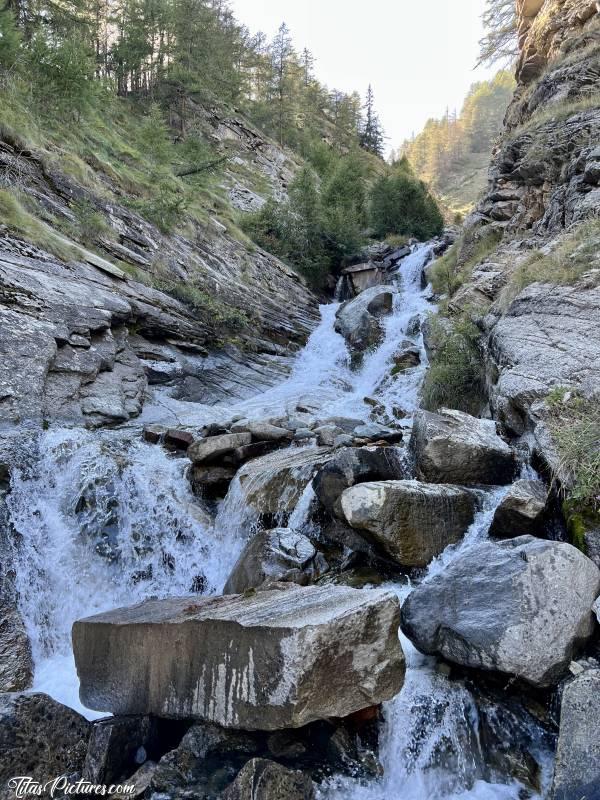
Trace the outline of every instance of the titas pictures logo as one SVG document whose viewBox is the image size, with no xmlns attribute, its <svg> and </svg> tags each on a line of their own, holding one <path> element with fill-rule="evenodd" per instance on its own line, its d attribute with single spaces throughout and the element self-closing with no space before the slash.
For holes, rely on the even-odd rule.
<svg viewBox="0 0 600 800">
<path fill-rule="evenodd" d="M 43 783 L 36 780 L 30 776 L 16 776 L 8 780 L 8 788 L 13 790 L 15 798 L 44 797 L 57 798 L 67 796 L 80 796 L 133 797 L 135 792 L 135 784 L 96 784 L 81 779 L 70 783 L 68 776 L 61 776 L 53 778 Z"/>
</svg>

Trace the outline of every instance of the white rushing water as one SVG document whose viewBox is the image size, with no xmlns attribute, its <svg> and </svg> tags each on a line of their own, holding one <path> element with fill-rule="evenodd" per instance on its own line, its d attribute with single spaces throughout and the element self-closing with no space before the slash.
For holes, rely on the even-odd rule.
<svg viewBox="0 0 600 800">
<path fill-rule="evenodd" d="M 9 511 L 16 534 L 15 557 L 21 611 L 31 639 L 35 663 L 35 688 L 93 717 L 95 712 L 81 708 L 70 640 L 71 626 L 75 619 L 152 596 L 219 592 L 255 522 L 255 513 L 246 506 L 239 478 L 235 478 L 214 520 L 192 495 L 185 473 L 186 461 L 140 440 L 139 422 L 114 431 L 48 430 L 24 445 L 9 496 Z M 422 268 L 430 256 L 430 247 L 420 246 L 403 261 L 396 279 L 393 313 L 385 320 L 385 336 L 379 348 L 367 354 L 360 370 L 352 372 L 344 339 L 333 330 L 338 303 L 321 306 L 321 322 L 296 360 L 288 380 L 255 398 L 217 407 L 176 401 L 161 389 L 147 405 L 141 421 L 200 425 L 241 415 L 253 419 L 293 412 L 300 401 L 309 405 L 318 417 L 345 415 L 368 420 L 373 409 L 363 399 L 374 396 L 390 416 L 396 406 L 409 414 L 418 406 L 418 393 L 427 362 L 420 332 L 405 336 L 411 320 L 431 312 L 430 291 L 421 287 Z M 519 786 L 487 783 L 480 779 L 474 761 L 473 731 L 477 726 L 477 709 L 468 689 L 436 670 L 435 660 L 420 655 L 406 639 L 402 639 L 408 667 L 405 685 L 398 697 L 386 704 L 380 757 L 385 770 L 383 778 L 364 782 L 344 778 L 330 782 L 319 790 L 326 800 L 467 800 L 518 799 Z M 505 490 L 485 493 L 483 507 L 462 543 L 447 549 L 429 568 L 429 578 L 487 534 L 494 510 Z M 421 349 L 421 365 L 391 377 L 392 356 L 407 337 Z M 308 481 L 287 524 L 304 531 L 314 493 Z M 410 587 L 395 587 L 402 600 Z"/>
</svg>

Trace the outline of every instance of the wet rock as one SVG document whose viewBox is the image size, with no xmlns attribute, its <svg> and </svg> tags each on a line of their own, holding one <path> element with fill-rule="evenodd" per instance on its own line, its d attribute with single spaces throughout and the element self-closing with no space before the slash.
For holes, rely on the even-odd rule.
<svg viewBox="0 0 600 800">
<path fill-rule="evenodd" d="M 594 800 L 600 796 L 600 669 L 586 671 L 567 684 L 562 695 L 559 736 L 552 787 L 550 794 L 551 800 L 580 800 L 585 797 Z"/>
<path fill-rule="evenodd" d="M 316 795 L 313 783 L 309 776 L 298 770 L 291 770 L 272 761 L 264 759 L 252 759 L 244 767 L 237 776 L 234 782 L 221 793 L 222 800 L 314 800 Z"/>
<path fill-rule="evenodd" d="M 248 445 L 236 448 L 233 452 L 227 454 L 223 459 L 223 463 L 230 464 L 237 466 L 253 459 L 258 458 L 277 449 L 279 443 L 272 441 L 263 441 L 261 442 L 254 442 Z"/>
<path fill-rule="evenodd" d="M 379 286 L 375 286 L 364 291 L 357 297 L 341 306 L 336 315 L 335 330 L 342 335 L 351 351 L 355 354 L 359 354 L 370 348 L 378 345 L 383 339 L 383 329 L 381 321 L 381 317 L 392 312 L 393 294 L 390 289 Z"/>
<path fill-rule="evenodd" d="M 194 435 L 189 431 L 178 429 L 168 429 L 164 435 L 164 444 L 168 447 L 178 450 L 187 450 L 194 441 Z"/>
<path fill-rule="evenodd" d="M 152 749 L 153 740 L 157 738 L 158 723 L 149 717 L 115 717 L 98 721 L 92 724 L 88 747 L 83 770 L 83 778 L 95 784 L 111 783 L 129 775 L 148 759 L 148 750 Z"/>
<path fill-rule="evenodd" d="M 443 483 L 503 485 L 510 482 L 515 472 L 516 464 L 512 449 L 497 435 L 495 424 L 492 420 L 478 419 L 459 411 L 444 409 L 438 413 L 419 411 L 414 418 L 410 447 L 416 462 L 417 476 L 423 480 Z"/>
<path fill-rule="evenodd" d="M 343 434 L 343 430 L 337 426 L 329 425 L 322 425 L 314 429 L 314 434 L 316 434 L 318 442 L 320 446 L 333 446 L 337 437 Z"/>
<path fill-rule="evenodd" d="M 295 431 L 293 438 L 294 441 L 305 441 L 316 438 L 316 433 L 310 429 L 306 428 L 300 428 Z"/>
<path fill-rule="evenodd" d="M 282 442 L 291 440 L 292 436 L 288 429 L 265 422 L 238 422 L 232 426 L 232 432 L 247 432 L 251 434 L 254 441 L 259 442 L 265 441 L 272 442 Z"/>
<path fill-rule="evenodd" d="M 0 799 L 7 800 L 15 796 L 14 790 L 7 787 L 7 781 L 14 776 L 29 776 L 41 781 L 64 774 L 80 773 L 85 759 L 91 725 L 81 715 L 41 693 L 0 693 L 0 787 Z"/>
<path fill-rule="evenodd" d="M 374 441 L 386 442 L 390 444 L 396 444 L 403 440 L 403 432 L 397 429 L 393 429 L 376 423 L 366 423 L 356 427 L 353 432 L 356 439 L 364 439 Z"/>
<path fill-rule="evenodd" d="M 245 504 L 250 506 L 256 513 L 281 518 L 293 511 L 306 487 L 310 482 L 316 471 L 332 457 L 332 451 L 328 448 L 316 448 L 280 450 L 247 463 L 239 470 L 238 477 Z"/>
<path fill-rule="evenodd" d="M 235 468 L 222 467 L 214 465 L 198 465 L 196 464 L 192 466 L 190 478 L 194 489 L 200 489 L 203 487 L 212 487 L 230 483 L 235 475 Z"/>
<path fill-rule="evenodd" d="M 195 464 L 203 463 L 217 458 L 233 451 L 237 448 L 250 444 L 252 440 L 251 434 L 246 432 L 241 433 L 225 434 L 217 436 L 213 436 L 195 441 L 189 448 L 187 452 L 189 458 Z"/>
<path fill-rule="evenodd" d="M 144 426 L 142 435 L 144 440 L 149 443 L 154 444 L 160 443 L 165 434 L 167 429 L 161 425 L 157 425 L 153 424 Z"/>
<path fill-rule="evenodd" d="M 341 717 L 393 697 L 403 684 L 404 659 L 397 636 L 399 617 L 398 601 L 393 593 L 380 590 L 354 590 L 343 587 L 299 587 L 292 584 L 250 594 L 205 598 L 190 597 L 153 600 L 78 621 L 73 625 L 73 643 L 82 700 L 90 707 L 125 714 L 149 714 L 178 718 L 197 718 L 234 728 L 268 730 L 301 726 L 318 719 Z"/>
<path fill-rule="evenodd" d="M 3 600 L 0 591 L 0 692 L 18 692 L 29 688 L 33 680 L 33 662 L 30 642 L 21 617 L 18 610 L 14 604 L 14 598 Z"/>
<path fill-rule="evenodd" d="M 511 538 L 523 535 L 541 535 L 544 512 L 546 508 L 548 491 L 544 483 L 537 480 L 518 480 L 513 483 L 496 510 L 490 528 L 489 535 L 494 538 Z"/>
<path fill-rule="evenodd" d="M 223 594 L 235 594 L 242 593 L 249 589 L 258 587 L 267 582 L 290 582 L 305 585 L 315 578 L 325 567 L 323 560 L 318 558 L 317 551 L 309 539 L 300 533 L 284 528 L 280 528 L 261 532 L 252 537 L 240 555 L 224 587 Z"/>
<path fill-rule="evenodd" d="M 554 686 L 565 673 L 576 651 L 592 635 L 594 623 L 590 608 L 600 592 L 600 570 L 577 549 L 566 543 L 545 541 L 526 536 L 495 543 L 487 541 L 476 544 L 437 575 L 417 587 L 405 602 L 402 611 L 402 629 L 422 652 L 439 655 L 460 665 L 510 674 L 539 687 Z"/>
<path fill-rule="evenodd" d="M 339 451 L 325 466 L 320 469 L 313 480 L 313 488 L 320 502 L 330 514 L 335 513 L 335 506 L 343 491 L 353 485 L 367 481 L 404 479 L 408 475 L 403 451 L 394 447 L 365 447 L 361 448 L 346 448 Z"/>
<path fill-rule="evenodd" d="M 407 336 L 413 337 L 418 335 L 421 331 L 421 318 L 419 314 L 414 314 L 409 320 L 407 324 L 406 331 Z"/>
<path fill-rule="evenodd" d="M 387 555 L 404 567 L 425 567 L 448 546 L 460 540 L 473 520 L 476 504 L 475 496 L 467 490 L 454 486 L 438 484 L 427 484 L 412 480 L 364 482 L 345 490 L 341 496 L 341 505 L 345 518 L 353 529 L 365 532 L 365 536 L 372 541 Z"/>
<path fill-rule="evenodd" d="M 410 342 L 405 341 L 397 352 L 392 358 L 394 365 L 391 371 L 395 374 L 417 366 L 421 363 L 421 355 L 420 348 Z"/>
</svg>

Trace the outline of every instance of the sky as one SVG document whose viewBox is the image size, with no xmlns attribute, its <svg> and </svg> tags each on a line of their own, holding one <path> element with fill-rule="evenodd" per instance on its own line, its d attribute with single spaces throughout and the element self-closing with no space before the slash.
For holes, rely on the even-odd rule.
<svg viewBox="0 0 600 800">
<path fill-rule="evenodd" d="M 329 87 L 365 94 L 369 83 L 374 87 L 376 107 L 388 138 L 388 149 L 397 147 L 414 133 L 418 133 L 429 118 L 443 116 L 447 107 L 459 110 L 472 83 L 492 76 L 497 68 L 474 70 L 482 31 L 480 19 L 485 0 L 231 0 L 231 5 L 239 21 L 247 25 L 252 33 L 262 30 L 271 38 L 283 20 L 289 25 L 297 51 L 309 47 L 316 59 L 315 76 Z"/>
</svg>

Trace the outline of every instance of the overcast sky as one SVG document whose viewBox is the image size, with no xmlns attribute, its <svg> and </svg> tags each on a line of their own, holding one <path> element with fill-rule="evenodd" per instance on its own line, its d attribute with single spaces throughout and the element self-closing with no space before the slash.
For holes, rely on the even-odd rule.
<svg viewBox="0 0 600 800">
<path fill-rule="evenodd" d="M 308 47 L 316 58 L 315 71 L 318 78 L 330 87 L 347 91 L 358 90 L 363 96 L 370 81 L 373 85 L 377 108 L 388 138 L 388 148 L 396 147 L 414 132 L 419 132 L 428 118 L 443 115 L 447 106 L 459 109 L 471 83 L 488 77 L 497 70 L 473 69 L 477 59 L 478 43 L 482 33 L 480 18 L 485 0 L 232 0 L 232 7 L 238 19 L 247 25 L 253 33 L 261 29 L 271 38 L 283 20 L 289 25 L 297 50 Z"/>
</svg>

